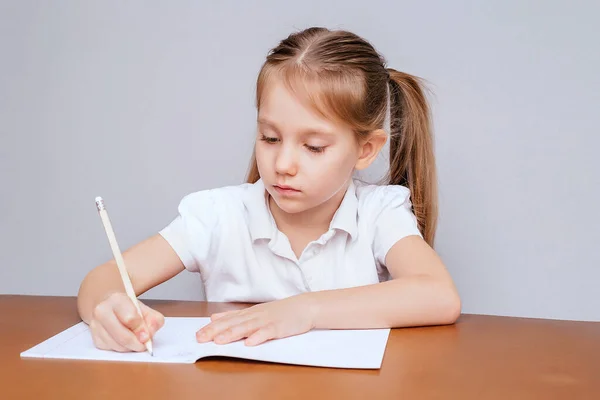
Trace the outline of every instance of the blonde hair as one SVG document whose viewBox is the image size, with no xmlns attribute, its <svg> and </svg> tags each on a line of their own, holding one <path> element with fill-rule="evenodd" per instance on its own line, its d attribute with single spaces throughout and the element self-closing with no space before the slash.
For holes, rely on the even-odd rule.
<svg viewBox="0 0 600 400">
<path fill-rule="evenodd" d="M 411 192 L 411 203 L 421 232 L 428 244 L 433 247 L 437 223 L 437 180 L 429 108 L 420 78 L 386 67 L 386 61 L 370 43 L 353 33 L 341 30 L 332 31 L 325 28 L 314 27 L 290 35 L 270 51 L 258 75 L 256 97 L 256 108 L 260 109 L 261 98 L 267 84 L 274 76 L 283 79 L 287 86 L 305 99 L 324 116 L 349 125 L 361 140 L 377 129 L 390 129 L 390 163 L 386 184 L 406 186 Z M 253 153 L 246 181 L 254 184 L 260 177 L 255 156 Z M 389 109 L 389 126 L 385 128 L 388 105 Z"/>
</svg>

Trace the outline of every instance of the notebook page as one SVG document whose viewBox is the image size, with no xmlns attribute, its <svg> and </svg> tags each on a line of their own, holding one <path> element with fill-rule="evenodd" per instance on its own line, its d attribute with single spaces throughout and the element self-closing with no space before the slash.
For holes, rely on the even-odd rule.
<svg viewBox="0 0 600 400">
<path fill-rule="evenodd" d="M 24 359 L 29 357 L 92 360 L 142 362 L 177 363 L 191 363 L 206 356 L 224 356 L 279 363 L 340 368 L 380 368 L 390 329 L 363 330 L 314 330 L 301 335 L 270 341 L 255 347 L 245 346 L 242 341 L 221 345 L 210 342 L 201 344 L 196 342 L 195 335 L 196 331 L 209 322 L 210 318 L 166 317 L 164 326 L 158 331 L 153 340 L 154 356 L 150 356 L 147 352 L 137 353 L 122 353 L 97 349 L 93 343 L 88 327 L 82 322 L 68 329 L 21 354 Z"/>
<path fill-rule="evenodd" d="M 21 353 L 21 358 L 44 358 L 113 361 L 140 362 L 173 363 L 193 363 L 199 358 L 198 354 L 201 353 L 200 345 L 195 340 L 195 332 L 211 320 L 207 318 L 172 318 L 166 317 L 164 326 L 156 334 L 153 339 L 153 347 L 154 355 L 152 356 L 147 352 L 133 352 L 123 353 L 114 351 L 100 350 L 94 345 L 88 325 L 81 322 L 28 350 Z"/>
</svg>

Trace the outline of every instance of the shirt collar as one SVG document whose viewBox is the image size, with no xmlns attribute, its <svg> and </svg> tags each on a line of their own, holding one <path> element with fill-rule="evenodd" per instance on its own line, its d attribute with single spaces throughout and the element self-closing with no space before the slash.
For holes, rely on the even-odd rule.
<svg viewBox="0 0 600 400">
<path fill-rule="evenodd" d="M 250 185 L 245 197 L 244 203 L 246 208 L 249 225 L 250 234 L 253 241 L 260 239 L 270 239 L 274 238 L 276 229 L 276 224 L 268 206 L 268 195 L 261 178 L 258 181 Z M 358 201 L 356 195 L 356 187 L 352 178 L 340 205 L 334 215 L 330 224 L 330 229 L 336 229 L 346 231 L 354 241 L 357 236 Z"/>
<path fill-rule="evenodd" d="M 268 194 L 264 186 L 262 179 L 260 179 L 253 184 L 251 184 L 246 194 L 244 203 L 246 208 L 249 225 L 250 234 L 253 241 L 260 239 L 269 239 L 273 238 L 276 227 L 275 222 L 268 208 Z"/>
<path fill-rule="evenodd" d="M 352 240 L 355 240 L 357 236 L 358 201 L 356 195 L 356 187 L 352 178 L 340 205 L 334 215 L 330 225 L 330 229 L 337 229 L 345 231 L 351 236 Z"/>
</svg>

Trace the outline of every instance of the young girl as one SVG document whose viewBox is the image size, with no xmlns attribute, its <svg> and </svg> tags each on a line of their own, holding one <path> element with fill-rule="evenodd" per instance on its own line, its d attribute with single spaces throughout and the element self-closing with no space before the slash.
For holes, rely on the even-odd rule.
<svg viewBox="0 0 600 400">
<path fill-rule="evenodd" d="M 196 333 L 198 342 L 226 343 L 243 339 L 248 346 L 317 329 L 350 329 L 396 327 L 455 323 L 462 307 L 454 283 L 433 248 L 437 217 L 436 178 L 428 105 L 417 78 L 385 67 L 385 61 L 367 41 L 349 32 L 312 28 L 290 35 L 271 51 L 259 74 L 257 84 L 257 137 L 247 183 L 189 194 L 181 201 L 177 218 L 159 233 L 123 253 L 137 295 L 141 294 L 185 270 L 200 272 L 208 301 L 261 303 L 247 309 L 211 315 L 211 322 Z M 124 292 L 116 265 L 113 260 L 93 269 L 82 283 L 78 297 L 78 309 L 83 320 L 89 324 L 96 347 L 118 351 L 145 351 L 144 343 L 164 324 L 163 315 L 142 304 L 144 319 L 137 317 L 135 308 Z M 389 185 L 371 185 L 354 178 L 354 172 L 369 167 L 388 139 L 390 143 Z"/>
</svg>

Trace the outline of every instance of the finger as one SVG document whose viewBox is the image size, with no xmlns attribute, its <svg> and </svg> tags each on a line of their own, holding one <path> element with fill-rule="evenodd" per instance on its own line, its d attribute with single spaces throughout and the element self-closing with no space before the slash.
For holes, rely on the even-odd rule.
<svg viewBox="0 0 600 400">
<path fill-rule="evenodd" d="M 210 318 L 211 318 L 212 321 L 215 321 L 222 318 L 222 317 L 229 316 L 233 314 L 239 312 L 237 311 L 226 311 L 228 312 L 224 312 L 216 313 L 212 314 Z"/>
<path fill-rule="evenodd" d="M 258 330 L 251 335 L 245 340 L 245 344 L 249 346 L 256 346 L 276 337 L 276 330 L 274 325 L 270 324 Z"/>
<path fill-rule="evenodd" d="M 134 332 L 134 333 L 142 343 L 148 340 L 149 334 L 145 328 L 145 322 L 138 313 L 132 301 L 127 298 L 126 299 L 122 297 L 113 304 L 114 313 L 123 326 Z M 113 334 L 114 332 L 109 328 L 109 333 Z M 118 338 L 116 338 L 118 342 Z"/>
<path fill-rule="evenodd" d="M 119 352 L 131 352 L 131 350 L 123 346 L 116 342 L 104 328 L 101 328 L 101 330 L 99 330 L 99 334 L 102 339 L 102 341 L 106 344 L 107 348 L 107 350 L 111 350 Z"/>
<path fill-rule="evenodd" d="M 108 346 L 103 339 L 104 339 L 102 335 L 100 334 L 99 330 L 98 325 L 95 320 L 92 320 L 89 325 L 89 329 L 91 334 L 94 345 L 99 349 L 106 350 L 108 350 Z"/>
<path fill-rule="evenodd" d="M 163 314 L 155 310 L 140 302 L 140 308 L 150 334 L 150 337 L 153 337 L 156 332 L 164 326 L 165 319 Z"/>
<path fill-rule="evenodd" d="M 216 336 L 213 341 L 218 344 L 222 344 L 236 341 L 251 335 L 262 327 L 263 323 L 257 318 L 252 318 L 241 322 L 232 326 Z"/>
<path fill-rule="evenodd" d="M 251 317 L 238 315 L 234 315 L 229 317 L 224 317 L 216 321 L 211 322 L 199 330 L 196 335 L 198 342 L 207 342 L 212 340 L 218 335 L 235 325 L 241 323 L 250 318 Z"/>
<path fill-rule="evenodd" d="M 145 349 L 144 343 L 148 340 L 148 334 L 143 330 L 140 331 L 138 336 L 121 323 L 116 314 L 112 313 L 106 317 L 103 322 L 103 326 L 112 339 L 121 346 L 133 351 L 144 351 Z"/>
<path fill-rule="evenodd" d="M 129 351 L 129 350 L 115 342 L 105 329 L 100 325 L 92 321 L 90 324 L 90 329 L 92 332 L 92 337 L 95 345 L 98 349 L 105 350 L 112 350 L 120 352 L 125 352 Z"/>
</svg>

